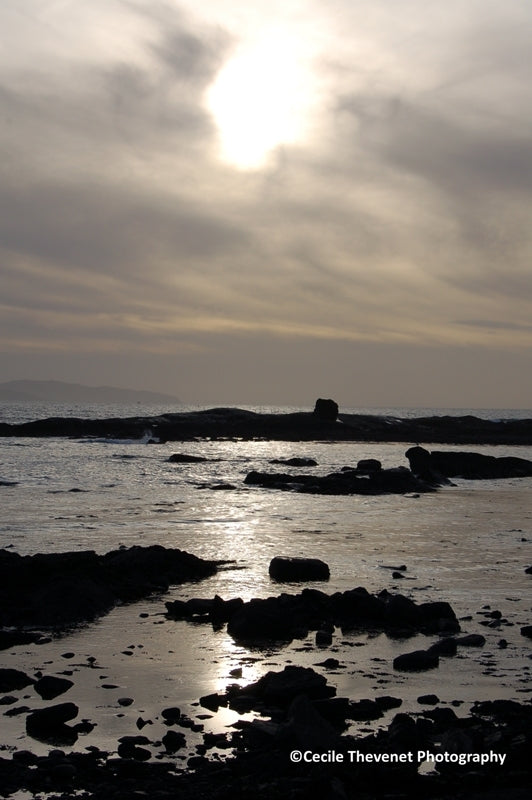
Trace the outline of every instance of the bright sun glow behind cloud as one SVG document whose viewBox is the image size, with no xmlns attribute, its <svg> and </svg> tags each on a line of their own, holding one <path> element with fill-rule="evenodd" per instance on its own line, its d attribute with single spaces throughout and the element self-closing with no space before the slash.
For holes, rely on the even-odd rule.
<svg viewBox="0 0 532 800">
<path fill-rule="evenodd" d="M 220 139 L 220 155 L 223 160 L 242 169 L 255 169 L 264 165 L 272 151 L 278 146 L 303 140 L 308 128 L 312 99 L 310 72 L 298 55 L 293 42 L 277 34 L 269 34 L 259 41 L 242 46 L 220 71 L 207 96 L 207 103 L 217 125 Z"/>
</svg>

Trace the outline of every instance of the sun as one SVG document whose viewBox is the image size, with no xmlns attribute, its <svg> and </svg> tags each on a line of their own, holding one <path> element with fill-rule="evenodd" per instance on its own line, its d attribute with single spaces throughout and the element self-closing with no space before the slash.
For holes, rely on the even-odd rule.
<svg viewBox="0 0 532 800">
<path fill-rule="evenodd" d="M 309 117 L 310 83 L 308 73 L 293 44 L 278 35 L 265 37 L 261 41 L 242 46 L 219 72 L 207 95 L 207 104 L 218 128 L 221 159 L 241 169 L 258 169 L 266 164 L 273 150 L 280 145 L 297 142 L 305 137 Z"/>
</svg>

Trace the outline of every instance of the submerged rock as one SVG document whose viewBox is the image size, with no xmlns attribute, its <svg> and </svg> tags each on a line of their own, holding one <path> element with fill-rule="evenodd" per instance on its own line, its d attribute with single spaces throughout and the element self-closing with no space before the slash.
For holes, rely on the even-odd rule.
<svg viewBox="0 0 532 800">
<path fill-rule="evenodd" d="M 168 458 L 168 462 L 175 463 L 196 463 L 205 462 L 209 460 L 207 457 L 193 455 L 181 453 L 175 453 Z"/>
</svg>

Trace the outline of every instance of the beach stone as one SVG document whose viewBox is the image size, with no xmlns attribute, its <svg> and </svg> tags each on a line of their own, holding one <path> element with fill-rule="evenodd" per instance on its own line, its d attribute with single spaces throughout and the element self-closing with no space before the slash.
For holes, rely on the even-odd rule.
<svg viewBox="0 0 532 800">
<path fill-rule="evenodd" d="M 458 646 L 475 647 L 483 647 L 486 642 L 485 637 L 479 634 L 470 634 L 456 639 L 456 643 Z"/>
<path fill-rule="evenodd" d="M 28 714 L 26 718 L 26 732 L 34 739 L 59 745 L 72 745 L 77 740 L 78 732 L 64 723 L 76 717 L 79 711 L 78 705 L 71 703 L 63 703 L 50 707 L 36 710 Z"/>
<path fill-rule="evenodd" d="M 368 721 L 378 719 L 383 716 L 383 712 L 382 707 L 375 700 L 366 699 L 349 703 L 349 718 L 358 721 Z"/>
<path fill-rule="evenodd" d="M 269 567 L 269 574 L 271 578 L 277 581 L 284 582 L 315 580 L 328 580 L 330 576 L 330 571 L 328 565 L 320 559 L 301 558 L 289 557 L 274 557 L 271 561 Z"/>
<path fill-rule="evenodd" d="M 417 703 L 424 705 L 437 705 L 440 701 L 437 695 L 433 694 L 425 694 L 427 695 L 422 695 L 417 698 Z"/>
<path fill-rule="evenodd" d="M 11 695 L 5 695 L 4 697 L 0 698 L 0 705 L 11 705 L 16 702 L 17 702 L 17 698 Z"/>
<path fill-rule="evenodd" d="M 423 650 L 418 650 L 398 656 L 394 659 L 393 664 L 394 669 L 401 671 L 424 671 L 435 668 L 439 666 L 439 660 L 438 656 Z"/>
<path fill-rule="evenodd" d="M 174 753 L 186 746 L 186 738 L 184 733 L 168 730 L 162 738 L 163 744 L 167 753 Z"/>
<path fill-rule="evenodd" d="M 528 625 L 520 628 L 520 633 L 524 636 L 532 639 L 532 625 Z"/>
<path fill-rule="evenodd" d="M 168 462 L 173 463 L 196 463 L 205 462 L 209 460 L 207 457 L 193 455 L 181 453 L 175 453 L 168 458 Z"/>
<path fill-rule="evenodd" d="M 71 720 L 77 716 L 79 709 L 77 705 L 71 702 L 68 702 L 36 710 L 29 714 L 26 721 L 28 727 L 33 727 L 52 728 L 56 726 L 61 725 Z"/>
<path fill-rule="evenodd" d="M 0 668 L 0 692 L 10 692 L 24 688 L 29 685 L 34 683 L 34 680 L 22 671 L 11 668 Z"/>
<path fill-rule="evenodd" d="M 340 665 L 339 660 L 335 658 L 329 658 L 324 661 L 316 663 L 315 666 L 319 666 L 323 667 L 327 669 L 338 669 Z"/>
<path fill-rule="evenodd" d="M 73 681 L 63 678 L 48 675 L 40 678 L 34 685 L 35 691 L 45 700 L 53 699 L 69 690 L 74 685 Z"/>
<path fill-rule="evenodd" d="M 321 629 L 316 632 L 315 641 L 316 645 L 320 647 L 324 647 L 329 646 L 332 644 L 333 637 L 331 631 Z"/>
<path fill-rule="evenodd" d="M 440 656 L 452 656 L 456 655 L 457 649 L 457 640 L 452 637 L 447 637 L 439 640 L 429 647 L 427 651 L 432 654 Z"/>
<path fill-rule="evenodd" d="M 384 695 L 386 696 L 375 697 L 375 701 L 380 708 L 384 711 L 389 710 L 393 708 L 397 708 L 401 706 L 403 702 L 401 698 L 398 698 L 391 696 Z"/>
<path fill-rule="evenodd" d="M 148 761 L 151 757 L 151 752 L 147 749 L 128 742 L 122 742 L 118 745 L 117 752 L 120 758 L 127 759 L 132 759 L 136 761 Z"/>
<path fill-rule="evenodd" d="M 166 724 L 170 725 L 174 724 L 178 722 L 181 716 L 181 710 L 177 707 L 169 707 L 162 710 L 161 714 Z"/>
<path fill-rule="evenodd" d="M 376 459 L 369 458 L 367 459 L 358 460 L 356 468 L 358 472 L 370 473 L 380 471 L 382 468 L 382 463 Z"/>
<path fill-rule="evenodd" d="M 294 457 L 286 459 L 273 459 L 268 462 L 271 464 L 284 464 L 289 466 L 300 467 L 308 467 L 317 466 L 318 462 L 311 458 L 297 457 Z"/>
<path fill-rule="evenodd" d="M 126 707 L 132 705 L 134 701 L 133 698 L 125 697 L 121 697 L 123 698 L 118 698 L 117 703 L 121 706 Z"/>
<path fill-rule="evenodd" d="M 297 695 L 304 695 L 313 700 L 332 697 L 336 693 L 336 689 L 327 685 L 327 681 L 325 677 L 316 672 L 311 668 L 306 668 L 294 665 L 288 665 L 280 672 L 270 671 L 256 682 L 243 687 L 235 686 L 232 690 L 228 691 L 230 708 L 234 699 L 244 696 L 250 698 L 254 706 L 257 699 L 267 703 L 271 703 L 284 707 L 288 706 Z"/>
</svg>

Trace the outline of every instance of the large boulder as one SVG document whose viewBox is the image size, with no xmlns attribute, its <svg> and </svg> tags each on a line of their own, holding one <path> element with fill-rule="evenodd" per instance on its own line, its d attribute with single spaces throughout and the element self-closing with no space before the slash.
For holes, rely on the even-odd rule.
<svg viewBox="0 0 532 800">
<path fill-rule="evenodd" d="M 316 400 L 313 412 L 314 416 L 318 418 L 319 420 L 327 422 L 336 422 L 338 415 L 339 408 L 337 403 L 331 399 L 326 399 L 320 398 Z"/>
<path fill-rule="evenodd" d="M 64 724 L 76 717 L 79 711 L 78 706 L 73 703 L 64 703 L 33 711 L 26 718 L 26 730 L 29 736 L 43 742 L 58 745 L 71 745 L 77 740 L 77 733 L 75 729 Z"/>
<path fill-rule="evenodd" d="M 321 559 L 288 557 L 274 557 L 271 561 L 269 567 L 269 574 L 272 579 L 281 582 L 295 582 L 311 580 L 328 580 L 330 576 L 330 571 L 328 565 Z"/>
</svg>

